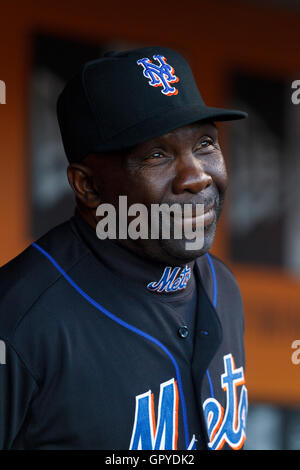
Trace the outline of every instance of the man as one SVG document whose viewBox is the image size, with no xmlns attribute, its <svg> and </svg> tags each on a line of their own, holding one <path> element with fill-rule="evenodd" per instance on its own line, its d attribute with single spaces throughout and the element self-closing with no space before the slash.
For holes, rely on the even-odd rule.
<svg viewBox="0 0 300 470">
<path fill-rule="evenodd" d="M 6 348 L 5 364 L 0 365 L 1 388 L 0 443 L 4 449 L 238 449 L 244 445 L 247 407 L 247 393 L 244 382 L 243 313 L 240 293 L 234 276 L 222 262 L 208 253 L 212 245 L 227 185 L 226 167 L 219 145 L 215 122 L 246 117 L 243 112 L 207 107 L 203 102 L 187 62 L 175 51 L 158 46 L 119 53 L 108 53 L 105 57 L 86 64 L 67 85 L 58 100 L 58 117 L 64 145 L 69 162 L 68 178 L 76 197 L 77 212 L 70 220 L 52 230 L 1 269 L 0 337 Z M 106 239 L 99 227 L 106 214 L 98 208 L 119 208 L 119 196 L 125 197 L 129 208 L 138 203 L 151 212 L 153 205 L 190 206 L 192 212 L 181 219 L 181 228 L 202 226 L 202 244 L 188 249 L 186 233 L 180 238 L 175 237 L 175 217 L 171 218 L 170 237 L 163 237 L 161 229 L 156 237 L 131 237 L 117 234 L 116 239 Z M 115 220 L 123 233 L 133 220 L 133 213 L 128 213 L 128 221 L 122 209 Z M 205 210 L 199 215 L 196 209 L 200 206 Z"/>
</svg>

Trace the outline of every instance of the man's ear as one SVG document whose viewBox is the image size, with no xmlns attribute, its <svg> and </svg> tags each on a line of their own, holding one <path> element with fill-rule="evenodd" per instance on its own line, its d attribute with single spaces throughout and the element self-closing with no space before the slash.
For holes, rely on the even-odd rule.
<svg viewBox="0 0 300 470">
<path fill-rule="evenodd" d="M 68 181 L 76 196 L 83 205 L 89 208 L 97 208 L 100 203 L 100 197 L 94 183 L 93 175 L 92 171 L 89 167 L 79 163 L 73 163 L 69 165 L 67 171 Z"/>
</svg>

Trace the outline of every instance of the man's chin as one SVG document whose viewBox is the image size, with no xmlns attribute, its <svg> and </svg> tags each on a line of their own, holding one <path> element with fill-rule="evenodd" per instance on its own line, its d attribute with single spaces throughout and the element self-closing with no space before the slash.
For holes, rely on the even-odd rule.
<svg viewBox="0 0 300 470">
<path fill-rule="evenodd" d="M 193 250 L 187 250 L 182 246 L 178 243 L 175 244 L 169 243 L 167 244 L 163 244 L 162 247 L 166 255 L 172 262 L 172 264 L 185 264 L 193 261 L 198 258 L 202 256 L 210 250 L 211 246 L 205 243 L 201 249 Z"/>
<path fill-rule="evenodd" d="M 213 244 L 215 236 L 216 230 L 216 226 L 213 226 L 208 229 L 210 230 L 205 230 L 203 240 L 194 239 L 196 240 L 178 239 L 161 239 L 159 242 L 162 250 L 170 260 L 173 260 L 173 264 L 180 263 L 182 264 L 191 262 L 207 253 L 211 248 Z"/>
<path fill-rule="evenodd" d="M 177 265 L 184 265 L 191 262 L 207 253 L 211 249 L 215 236 L 217 223 L 216 222 L 204 229 L 204 235 L 201 240 L 193 239 L 189 240 L 185 238 L 181 239 L 170 238 L 166 239 L 162 238 L 157 239 L 119 240 L 116 242 L 119 244 L 133 252 L 137 255 L 156 262 L 174 266 Z"/>
</svg>

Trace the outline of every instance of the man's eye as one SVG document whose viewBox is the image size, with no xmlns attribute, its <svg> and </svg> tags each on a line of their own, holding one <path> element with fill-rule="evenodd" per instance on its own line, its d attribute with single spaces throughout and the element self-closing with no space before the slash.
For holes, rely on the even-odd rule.
<svg viewBox="0 0 300 470">
<path fill-rule="evenodd" d="M 203 138 L 199 144 L 199 146 L 197 146 L 201 149 L 204 149 L 208 147 L 213 145 L 214 143 L 213 139 L 206 137 L 208 138 Z"/>
<path fill-rule="evenodd" d="M 156 152 L 154 153 L 150 155 L 149 155 L 148 159 L 158 159 L 163 157 L 163 154 L 159 152 Z"/>
<path fill-rule="evenodd" d="M 145 156 L 143 160 L 144 162 L 144 164 L 155 165 L 161 164 L 166 162 L 168 159 L 167 155 L 163 152 L 159 151 L 155 151 L 152 153 L 149 152 L 148 155 Z"/>
</svg>

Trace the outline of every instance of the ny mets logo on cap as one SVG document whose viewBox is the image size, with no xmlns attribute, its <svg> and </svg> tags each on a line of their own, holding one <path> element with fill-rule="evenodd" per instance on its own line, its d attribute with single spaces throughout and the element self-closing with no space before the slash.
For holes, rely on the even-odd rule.
<svg viewBox="0 0 300 470">
<path fill-rule="evenodd" d="M 155 64 L 148 58 L 143 58 L 138 60 L 137 63 L 143 67 L 143 75 L 149 79 L 149 85 L 156 87 L 162 87 L 161 93 L 167 96 L 177 95 L 179 90 L 169 85 L 179 81 L 179 78 L 175 76 L 175 72 L 173 67 L 167 64 L 167 60 L 164 56 L 160 55 L 154 55 L 153 58 L 159 63 Z"/>
</svg>

